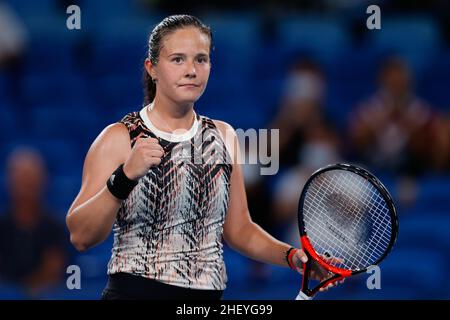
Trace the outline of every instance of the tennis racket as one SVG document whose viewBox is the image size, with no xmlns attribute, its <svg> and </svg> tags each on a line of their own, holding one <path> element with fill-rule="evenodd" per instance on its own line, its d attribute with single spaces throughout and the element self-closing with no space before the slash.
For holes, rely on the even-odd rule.
<svg viewBox="0 0 450 320">
<path fill-rule="evenodd" d="M 298 217 L 301 245 L 308 258 L 308 262 L 303 264 L 303 273 L 301 289 L 295 300 L 310 300 L 320 289 L 350 276 L 364 272 L 371 266 L 379 264 L 388 254 L 396 241 L 398 230 L 398 221 L 396 209 L 390 194 L 380 181 L 373 175 L 364 169 L 353 165 L 343 164 L 335 164 L 320 169 L 313 173 L 304 186 L 299 202 Z M 329 277 L 322 281 L 313 288 L 309 288 L 311 272 L 313 261 L 329 272 Z"/>
</svg>

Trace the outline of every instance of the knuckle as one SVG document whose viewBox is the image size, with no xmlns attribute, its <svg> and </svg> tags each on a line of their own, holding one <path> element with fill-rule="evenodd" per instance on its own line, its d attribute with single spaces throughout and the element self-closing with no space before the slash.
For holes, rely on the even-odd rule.
<svg viewBox="0 0 450 320">
<path fill-rule="evenodd" d="M 151 153 L 152 156 L 156 158 L 160 158 L 162 157 L 162 153 L 158 150 L 153 150 Z"/>
</svg>

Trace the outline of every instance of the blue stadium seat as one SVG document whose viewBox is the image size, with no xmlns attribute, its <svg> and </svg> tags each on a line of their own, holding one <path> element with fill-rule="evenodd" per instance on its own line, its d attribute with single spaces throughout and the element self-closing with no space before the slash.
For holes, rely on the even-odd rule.
<svg viewBox="0 0 450 320">
<path fill-rule="evenodd" d="M 279 81 L 286 77 L 292 64 L 304 56 L 299 52 L 295 52 L 291 55 L 287 56 L 282 47 L 273 42 L 271 43 L 264 43 L 257 46 L 258 51 L 252 54 L 252 59 L 254 60 L 251 64 L 252 68 L 250 77 L 251 83 L 259 84 L 260 81 L 275 79 Z"/>
<path fill-rule="evenodd" d="M 55 214 L 58 219 L 63 222 L 65 221 L 65 217 L 73 201 L 77 195 L 80 189 L 81 185 L 81 178 L 82 176 L 81 171 L 82 169 L 80 165 L 77 171 L 79 171 L 79 175 L 60 175 L 52 177 L 49 182 L 48 190 L 47 195 L 47 202 Z"/>
<path fill-rule="evenodd" d="M 96 27 L 95 24 L 102 23 L 98 20 L 107 20 L 116 18 L 121 18 L 128 21 L 133 20 L 138 14 L 144 10 L 138 7 L 138 1 L 105 0 L 98 0 L 96 1 L 83 1 L 81 6 L 83 15 L 86 17 L 89 27 Z"/>
<path fill-rule="evenodd" d="M 63 70 L 68 73 L 74 71 L 74 57 L 75 43 L 67 40 L 72 38 L 72 34 L 67 31 L 66 39 L 62 40 L 58 39 L 59 37 L 47 32 L 43 35 L 37 35 L 32 38 L 28 46 L 28 49 L 25 54 L 25 62 L 24 66 L 27 71 L 39 71 L 43 73 L 47 73 L 50 71 L 61 71 Z"/>
<path fill-rule="evenodd" d="M 280 21 L 279 34 L 279 45 L 287 50 L 287 52 L 294 52 L 300 50 L 305 50 L 309 52 L 321 63 L 326 65 L 330 65 L 335 62 L 335 58 L 341 52 L 347 48 L 350 43 L 350 36 L 343 23 L 335 18 L 325 18 L 322 16 L 295 16 L 286 18 Z"/>
<path fill-rule="evenodd" d="M 62 71 L 52 72 L 45 72 L 31 69 L 26 73 L 22 79 L 22 87 L 26 100 L 33 104 L 50 102 L 54 104 L 57 103 L 61 107 L 67 104 L 74 104 L 80 101 L 84 101 L 89 100 L 89 92 L 86 83 L 86 79 L 81 75 L 77 73 L 66 73 Z"/>
<path fill-rule="evenodd" d="M 248 95 L 252 96 L 257 104 L 257 108 L 263 115 L 267 122 L 274 118 L 278 112 L 282 102 L 285 87 L 284 86 L 284 79 L 276 77 L 269 77 L 256 80 L 248 89 Z"/>
<path fill-rule="evenodd" d="M 96 39 L 93 46 L 92 63 L 93 72 L 98 75 L 103 75 L 113 73 L 132 76 L 140 76 L 143 68 L 144 61 L 147 56 L 147 47 L 146 49 L 148 35 L 141 33 L 136 38 L 131 35 L 124 39 L 110 39 L 101 37 L 100 39 Z"/>
<path fill-rule="evenodd" d="M 49 104 L 38 106 L 31 110 L 31 128 L 32 132 L 36 138 L 53 138 L 51 139 L 64 138 L 69 139 L 72 141 L 77 141 L 92 140 L 100 130 L 99 118 L 96 110 L 86 105 L 82 105 L 80 101 L 80 105 L 66 104 L 55 105 Z"/>
<path fill-rule="evenodd" d="M 2 124 L 0 127 L 0 141 L 5 142 L 14 137 L 17 131 L 19 122 L 18 117 L 16 112 L 13 108 L 12 104 L 6 103 L 6 101 L 3 101 L 0 107 L 0 117 Z"/>
<path fill-rule="evenodd" d="M 106 73 L 116 73 L 130 75 L 141 74 L 144 59 L 147 57 L 147 46 L 150 33 L 153 28 L 159 21 L 159 17 L 151 15 L 143 17 L 137 16 L 130 19 L 126 19 L 120 14 L 104 19 L 99 19 L 95 17 L 96 20 L 92 27 L 91 39 L 93 47 L 92 64 L 93 71 L 98 75 L 102 75 Z"/>
<path fill-rule="evenodd" d="M 113 114 L 110 112 L 113 110 L 128 110 L 128 108 L 134 109 L 138 106 L 142 105 L 143 97 L 143 91 L 141 81 L 141 71 L 137 66 L 133 66 L 135 74 L 131 76 L 126 76 L 118 74 L 109 75 L 93 78 L 88 81 L 93 95 L 95 98 L 96 107 L 100 114 L 102 120 L 105 119 L 109 121 L 115 120 L 117 119 L 112 119 Z"/>
<path fill-rule="evenodd" d="M 231 75 L 235 78 L 241 77 L 245 78 L 249 76 L 254 64 L 256 56 L 262 54 L 259 49 L 261 41 L 260 24 L 259 17 L 254 14 L 242 14 L 235 13 L 227 15 L 223 14 L 211 14 L 200 17 L 204 23 L 210 26 L 212 30 L 214 50 L 211 55 L 212 59 L 212 69 L 215 74 Z"/>
<path fill-rule="evenodd" d="M 222 13 L 218 14 L 207 14 L 209 15 L 200 16 L 200 19 L 211 28 L 215 42 L 228 47 L 239 47 L 243 45 L 247 46 L 252 43 L 259 43 L 260 37 L 260 19 L 258 15 L 250 13 L 240 13 L 226 14 Z"/>
<path fill-rule="evenodd" d="M 7 4 L 11 6 L 11 7 L 16 13 L 20 17 L 25 21 L 29 20 L 31 18 L 38 16 L 48 16 L 56 14 L 56 0 L 43 0 L 39 2 L 39 5 L 30 5 L 30 2 L 25 0 L 6 0 Z"/>
<path fill-rule="evenodd" d="M 327 73 L 328 77 L 336 82 L 346 81 L 351 82 L 358 82 L 363 81 L 367 84 L 374 84 L 378 74 L 378 68 L 384 56 L 384 53 L 369 45 L 369 46 L 354 47 L 354 46 L 346 48 L 343 52 L 336 57 L 337 62 L 327 68 Z"/>
<path fill-rule="evenodd" d="M 438 108 L 443 112 L 447 112 L 450 105 L 449 95 L 447 90 L 450 86 L 450 50 L 445 50 L 433 58 L 429 63 L 423 74 L 423 76 L 417 79 L 418 89 L 418 93 L 433 105 L 433 107 Z"/>
<path fill-rule="evenodd" d="M 23 288 L 16 285 L 11 284 L 1 283 L 0 286 L 0 300 L 21 300 L 28 299 L 29 297 Z"/>
<path fill-rule="evenodd" d="M 139 112 L 143 106 L 141 105 L 144 103 L 140 103 L 135 105 L 131 104 L 123 105 L 119 106 L 115 109 L 113 111 L 110 115 L 108 115 L 109 122 L 107 123 L 112 123 L 116 122 L 120 120 L 127 114 L 131 112 Z"/>
<path fill-rule="evenodd" d="M 92 281 L 84 278 L 84 271 L 82 268 L 81 273 L 81 288 L 69 290 L 67 286 L 66 282 L 60 284 L 58 287 L 49 289 L 44 292 L 41 292 L 37 298 L 40 300 L 100 300 L 102 291 L 105 287 L 107 282 L 107 278 L 106 276 L 101 280 Z"/>
<path fill-rule="evenodd" d="M 223 252 L 224 259 L 227 271 L 228 278 L 230 285 L 233 283 L 233 285 L 238 286 L 242 285 L 246 281 L 249 274 L 250 266 L 250 261 L 245 257 L 241 255 L 226 245 L 224 245 Z"/>
<path fill-rule="evenodd" d="M 240 128 L 245 130 L 250 128 L 257 129 L 266 127 L 271 115 L 266 110 L 267 106 L 258 103 L 261 100 L 246 93 L 233 91 L 228 92 L 229 96 L 227 99 L 223 98 L 222 99 L 214 95 L 209 98 L 202 99 L 198 103 L 199 107 L 199 112 L 213 119 L 221 120 L 229 123 L 236 129 Z"/>
<path fill-rule="evenodd" d="M 74 70 L 74 57 L 77 47 L 84 38 L 88 29 L 83 27 L 83 13 L 81 17 L 82 26 L 80 30 L 68 30 L 66 24 L 68 16 L 66 13 L 66 8 L 61 5 L 57 5 L 57 1 L 53 0 L 44 0 L 42 4 L 34 5 L 21 1 L 17 3 L 24 3 L 21 9 L 26 16 L 23 20 L 29 34 L 29 39 L 25 62 L 26 69 L 33 69 L 47 72 L 50 70 L 64 70 L 68 72 Z"/>
<path fill-rule="evenodd" d="M 427 248 L 433 248 L 447 254 L 450 254 L 450 239 L 447 234 L 450 234 L 450 214 L 440 214 L 442 215 L 431 214 L 427 212 L 420 213 L 422 214 L 402 215 L 400 216 L 398 245 L 404 247 Z"/>
<path fill-rule="evenodd" d="M 418 186 L 418 193 L 415 206 L 412 210 L 414 212 L 421 212 L 425 215 L 430 212 L 445 212 L 450 213 L 449 209 L 450 207 L 450 177 L 446 176 L 437 176 L 433 177 L 431 176 L 429 177 L 423 178 L 419 181 Z"/>
<path fill-rule="evenodd" d="M 408 17 L 391 17 L 383 18 L 381 30 L 369 33 L 370 36 L 368 40 L 372 45 L 382 50 L 392 50 L 405 57 L 417 73 L 420 74 L 433 55 L 441 46 L 441 36 L 439 31 L 439 27 L 436 22 L 432 17 L 422 16 L 410 16 Z"/>
<path fill-rule="evenodd" d="M 435 59 L 432 59 L 428 64 L 426 72 L 424 72 L 424 78 L 430 78 L 441 81 L 450 81 L 450 49 L 448 48 L 440 51 L 435 57 Z M 421 80 L 423 79 L 418 79 Z"/>
<path fill-rule="evenodd" d="M 437 299 L 441 298 L 448 284 L 447 274 L 448 266 L 448 261 L 445 255 L 441 252 L 429 249 L 411 248 L 405 248 L 397 247 L 386 260 L 381 264 L 381 284 L 382 290 L 392 288 L 408 288 L 418 294 L 417 298 L 424 299 Z"/>
<path fill-rule="evenodd" d="M 0 72 L 0 101 L 5 101 L 9 94 L 9 92 L 7 92 L 7 82 L 8 80 L 6 74 Z"/>
</svg>

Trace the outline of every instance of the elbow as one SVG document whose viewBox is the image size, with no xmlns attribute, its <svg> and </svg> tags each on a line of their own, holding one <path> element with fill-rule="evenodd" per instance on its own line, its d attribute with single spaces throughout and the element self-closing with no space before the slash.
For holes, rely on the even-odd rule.
<svg viewBox="0 0 450 320">
<path fill-rule="evenodd" d="M 72 244 L 76 249 L 78 251 L 82 253 L 87 251 L 88 249 L 88 247 L 83 241 L 72 234 L 71 233 L 70 240 L 70 241 Z"/>
<path fill-rule="evenodd" d="M 238 228 L 227 228 L 223 233 L 223 238 L 229 247 L 235 250 L 240 251 L 246 246 L 247 242 L 247 236 L 248 235 L 244 234 L 247 229 L 241 226 Z"/>
<path fill-rule="evenodd" d="M 88 248 L 88 247 L 83 239 L 79 236 L 79 232 L 75 232 L 71 215 L 70 212 L 66 218 L 66 224 L 70 233 L 70 240 L 71 244 L 75 247 L 77 251 L 81 252 L 85 252 Z"/>
<path fill-rule="evenodd" d="M 269 243 L 273 240 L 263 229 L 250 220 L 249 222 L 232 230 L 228 230 L 228 232 L 223 234 L 223 237 L 225 241 L 230 248 L 251 259 L 263 262 L 271 261 L 264 258 L 269 255 L 266 251 L 271 248 Z"/>
</svg>

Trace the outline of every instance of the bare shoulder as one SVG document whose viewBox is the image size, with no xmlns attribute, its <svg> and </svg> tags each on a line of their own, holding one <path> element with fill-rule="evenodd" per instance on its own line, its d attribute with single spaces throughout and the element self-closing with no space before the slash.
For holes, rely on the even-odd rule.
<svg viewBox="0 0 450 320">
<path fill-rule="evenodd" d="M 219 120 L 212 120 L 218 129 L 224 142 L 230 156 L 234 164 L 237 163 L 239 156 L 240 158 L 239 147 L 239 141 L 235 129 L 231 125 L 226 122 Z"/>
<path fill-rule="evenodd" d="M 87 158 L 102 158 L 102 160 L 107 161 L 120 162 L 125 160 L 131 150 L 131 146 L 130 141 L 128 130 L 124 124 L 120 123 L 115 123 L 106 127 L 97 137 L 92 144 L 88 152 Z"/>
<path fill-rule="evenodd" d="M 116 123 L 108 126 L 99 134 L 92 144 L 88 151 L 84 162 L 81 188 L 69 211 L 92 197 L 100 191 L 105 186 L 105 182 L 114 170 L 121 164 L 125 162 L 131 150 L 130 140 L 128 131 L 125 125 L 121 123 Z"/>
<path fill-rule="evenodd" d="M 114 139 L 124 140 L 129 139 L 128 131 L 126 127 L 123 123 L 117 123 L 111 124 L 104 128 L 97 138 L 98 139 L 103 139 L 107 140 Z"/>
<path fill-rule="evenodd" d="M 233 135 L 233 139 L 236 135 L 236 132 L 234 128 L 228 123 L 220 120 L 214 120 L 214 119 L 212 120 L 222 135 L 223 136 Z"/>
<path fill-rule="evenodd" d="M 121 123 L 115 123 L 104 128 L 91 145 L 87 153 L 84 166 L 84 171 L 90 172 L 94 172 L 97 174 L 106 170 L 107 173 L 125 161 L 131 151 L 131 145 L 128 131 L 125 125 Z"/>
</svg>

